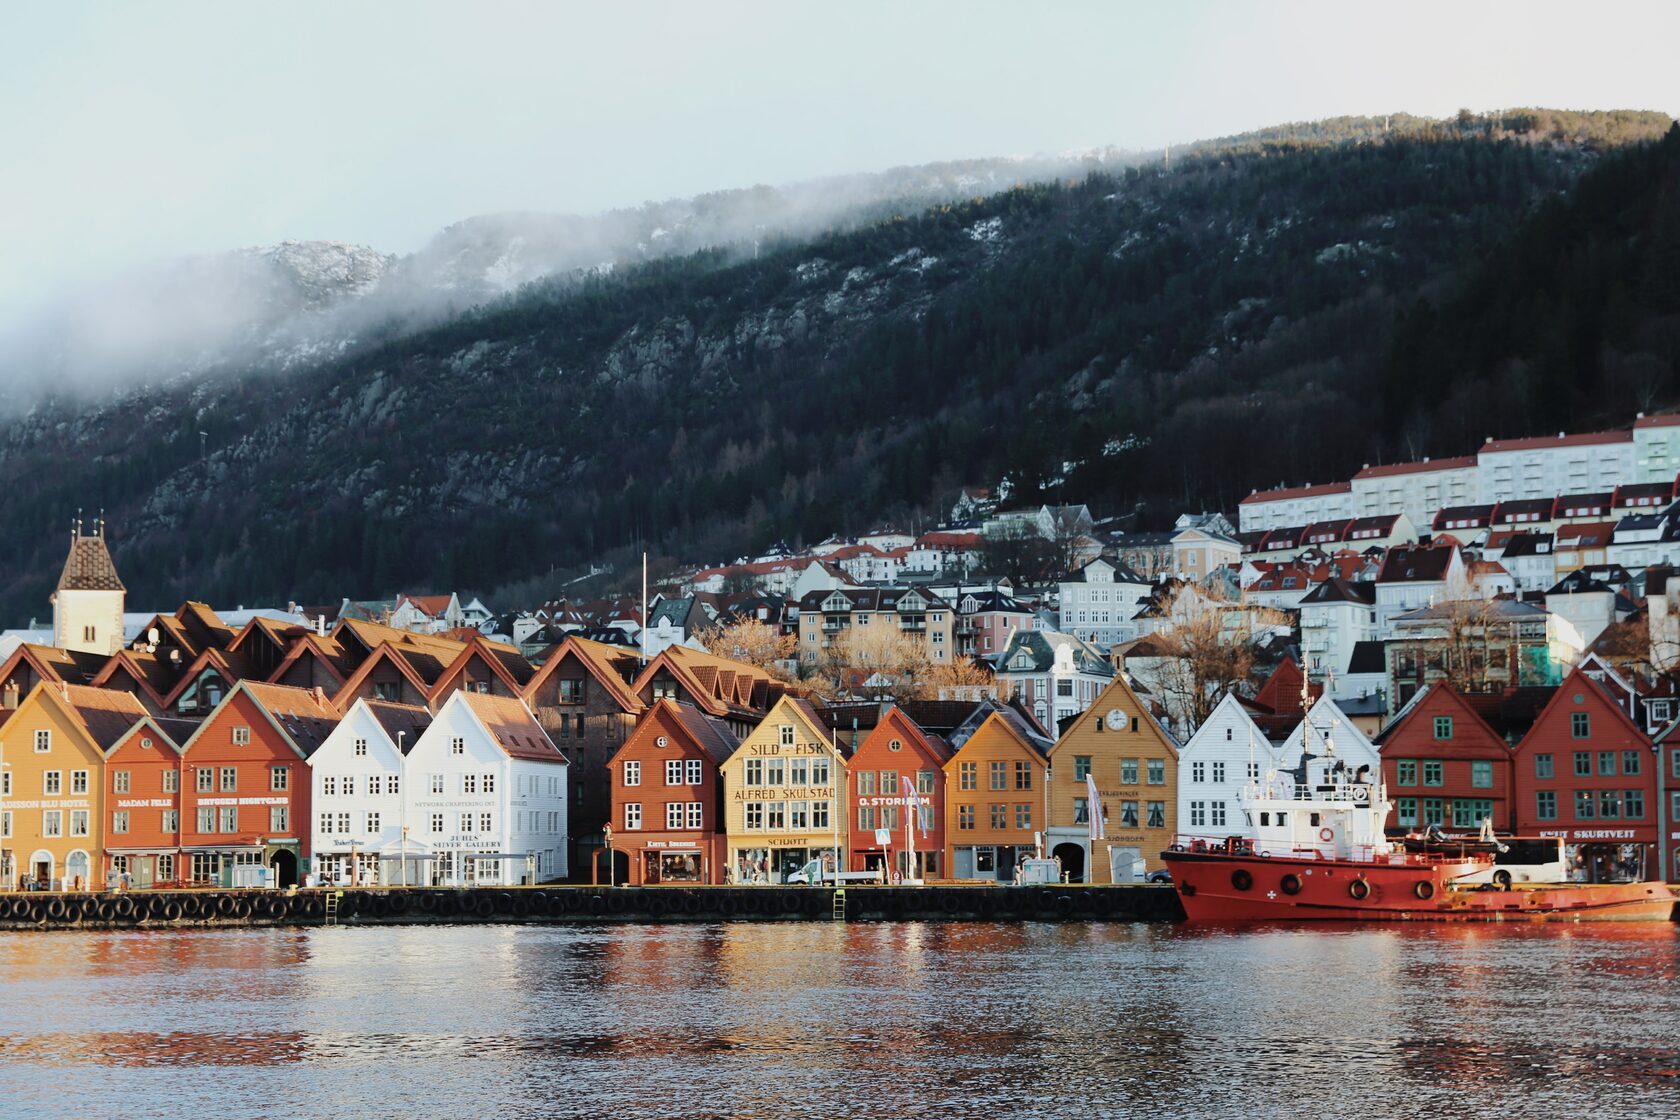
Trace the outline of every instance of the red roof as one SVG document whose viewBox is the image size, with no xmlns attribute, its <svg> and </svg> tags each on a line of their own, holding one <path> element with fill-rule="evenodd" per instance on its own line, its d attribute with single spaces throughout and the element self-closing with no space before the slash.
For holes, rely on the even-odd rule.
<svg viewBox="0 0 1680 1120">
<path fill-rule="evenodd" d="M 1427 459 L 1420 461 L 1366 467 L 1354 475 L 1355 480 L 1476 467 L 1477 463 L 1476 457 L 1472 455 L 1441 459 Z"/>
<path fill-rule="evenodd" d="M 1265 491 L 1257 491 L 1242 499 L 1239 504 L 1244 504 L 1284 500 L 1303 497 L 1328 495 L 1339 493 L 1351 493 L 1351 482 L 1340 482 L 1338 483 L 1278 488 Z"/>
<path fill-rule="evenodd" d="M 1634 429 L 1642 428 L 1676 426 L 1680 426 L 1680 413 L 1670 413 L 1643 417 L 1635 420 Z"/>
<path fill-rule="evenodd" d="M 1532 437 L 1502 440 L 1489 439 L 1480 450 L 1484 453 L 1575 446 L 1632 442 L 1632 431 L 1610 431 L 1604 432 L 1569 434 L 1563 432 L 1554 437 Z"/>
</svg>

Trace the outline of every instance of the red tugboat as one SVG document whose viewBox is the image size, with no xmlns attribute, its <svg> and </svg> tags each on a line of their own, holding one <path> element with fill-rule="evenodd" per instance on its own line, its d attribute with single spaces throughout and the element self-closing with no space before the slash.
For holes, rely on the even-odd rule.
<svg viewBox="0 0 1680 1120">
<path fill-rule="evenodd" d="M 1449 838 L 1436 829 L 1424 837 L 1392 842 L 1383 831 L 1391 807 L 1382 783 L 1346 773 L 1326 738 L 1324 755 L 1305 757 L 1296 774 L 1275 775 L 1245 787 L 1240 802 L 1250 833 L 1211 843 L 1205 840 L 1182 841 L 1163 854 L 1191 922 L 1340 920 L 1369 921 L 1490 921 L 1672 920 L 1676 900 L 1665 883 L 1583 884 L 1567 882 L 1561 840 L 1497 840 L 1486 827 L 1480 837 Z"/>
</svg>

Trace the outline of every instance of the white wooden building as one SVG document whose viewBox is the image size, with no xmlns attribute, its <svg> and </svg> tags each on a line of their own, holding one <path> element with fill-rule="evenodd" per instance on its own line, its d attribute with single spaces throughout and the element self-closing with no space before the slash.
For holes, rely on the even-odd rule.
<svg viewBox="0 0 1680 1120">
<path fill-rule="evenodd" d="M 413 749 L 433 719 L 427 708 L 360 698 L 308 760 L 311 777 L 311 845 L 313 873 L 321 884 L 368 885 L 418 884 L 423 881 L 422 847 L 411 844 L 404 860 L 404 828 L 413 829 L 404 804 L 405 754 Z"/>
<path fill-rule="evenodd" d="M 567 761 L 522 700 L 464 691 L 451 695 L 408 756 L 406 796 L 411 841 L 423 846 L 430 881 L 437 885 L 514 885 L 558 880 L 567 875 Z"/>
<path fill-rule="evenodd" d="M 1249 835 L 1252 831 L 1243 818 L 1240 801 L 1243 788 L 1250 780 L 1260 780 L 1277 767 L 1277 751 L 1234 694 L 1227 694 L 1180 750 L 1178 776 L 1178 830 L 1182 835 L 1222 840 L 1231 835 Z"/>
</svg>

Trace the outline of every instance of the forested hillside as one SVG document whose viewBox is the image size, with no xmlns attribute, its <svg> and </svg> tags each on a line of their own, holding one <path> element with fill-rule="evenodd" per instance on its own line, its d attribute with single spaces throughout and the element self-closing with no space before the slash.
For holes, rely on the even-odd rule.
<svg viewBox="0 0 1680 1120">
<path fill-rule="evenodd" d="M 1358 120 L 1234 139 L 1117 173 L 1006 191 L 832 235 L 760 246 L 755 259 L 719 248 L 586 280 L 544 281 L 432 330 L 363 346 L 339 361 L 288 375 L 189 379 L 132 392 L 98 407 L 46 403 L 0 432 L 3 585 L 0 604 L 18 622 L 43 611 L 74 509 L 105 509 L 133 601 L 166 605 L 188 595 L 228 603 L 457 586 L 488 590 L 647 546 L 658 556 L 726 560 L 776 537 L 813 538 L 933 511 L 959 484 L 1006 482 L 1018 499 L 1067 498 L 1151 523 L 1186 506 L 1230 508 L 1253 486 L 1335 478 L 1379 458 L 1463 451 L 1482 437 L 1614 422 L 1676 398 L 1680 135 L 1656 114 L 1534 115 L 1441 122 Z"/>
</svg>

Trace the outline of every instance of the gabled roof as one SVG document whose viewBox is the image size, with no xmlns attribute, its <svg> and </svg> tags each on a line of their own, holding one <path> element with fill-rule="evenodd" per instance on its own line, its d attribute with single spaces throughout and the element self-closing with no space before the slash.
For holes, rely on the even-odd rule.
<svg viewBox="0 0 1680 1120">
<path fill-rule="evenodd" d="M 423 696 L 431 699 L 433 682 L 441 675 L 442 668 L 435 658 L 417 650 L 404 649 L 383 641 L 345 682 L 338 692 L 336 699 L 342 704 L 346 699 L 355 695 L 379 665 L 388 663 Z M 434 671 L 430 680 L 421 673 L 423 668 Z"/>
<path fill-rule="evenodd" d="M 93 536 L 82 536 L 78 529 L 56 587 L 57 591 L 103 590 L 126 591 L 118 575 L 101 531 Z"/>
<path fill-rule="evenodd" d="M 1337 576 L 1333 576 L 1316 585 L 1301 601 L 1301 606 L 1315 605 L 1342 602 L 1371 607 L 1375 601 L 1375 585 L 1367 581 L 1350 581 Z"/>
<path fill-rule="evenodd" d="M 877 734 L 885 739 L 898 738 L 918 744 L 942 766 L 954 753 L 948 743 L 936 735 L 930 735 L 902 709 L 895 705 L 884 713 L 874 729 L 859 747 L 859 751 L 872 742 Z M 899 794 L 899 790 L 892 790 L 891 794 Z"/>
<path fill-rule="evenodd" d="M 313 658 L 323 666 L 342 684 L 354 670 L 351 659 L 335 638 L 307 632 L 295 639 L 288 653 L 270 676 L 271 682 L 279 682 L 296 663 L 306 657 Z"/>
<path fill-rule="evenodd" d="M 1393 740 L 1419 720 L 1441 714 L 1449 714 L 1466 722 L 1466 726 L 1474 730 L 1479 730 L 1490 744 L 1497 744 L 1508 753 L 1510 748 L 1508 743 L 1459 692 L 1446 682 L 1437 681 L 1424 686 L 1404 707 L 1372 740 L 1383 754 Z M 1432 726 L 1426 736 L 1433 742 Z"/>
<path fill-rule="evenodd" d="M 787 690 L 787 686 L 757 666 L 731 660 L 675 644 L 648 662 L 631 686 L 638 697 L 661 672 L 669 673 L 702 709 L 714 716 L 734 715 L 756 717 L 769 709 Z"/>
<path fill-rule="evenodd" d="M 41 684 L 36 689 L 50 691 L 72 711 L 102 754 L 108 753 L 135 724 L 148 716 L 146 710 L 132 694 L 123 691 L 68 684 L 56 686 Z"/>
<path fill-rule="evenodd" d="M 242 690 L 261 707 L 270 720 L 305 759 L 314 752 L 340 722 L 339 714 L 320 691 L 248 681 L 241 681 L 224 701 L 224 706 L 231 701 L 235 693 Z"/>
<path fill-rule="evenodd" d="M 1348 674 L 1386 673 L 1385 643 L 1377 640 L 1363 640 L 1355 643 L 1348 665 Z"/>
<path fill-rule="evenodd" d="M 521 691 L 527 702 L 535 698 L 539 689 L 569 655 L 575 656 L 592 678 L 608 690 L 623 711 L 634 714 L 643 710 L 645 706 L 632 685 L 620 672 L 620 668 L 639 667 L 639 659 L 635 653 L 625 648 L 589 640 L 574 634 L 567 636 L 543 662 Z"/>
<path fill-rule="evenodd" d="M 358 701 L 385 732 L 388 738 L 405 754 L 411 750 L 420 737 L 433 721 L 433 714 L 426 708 L 417 706 L 363 698 Z"/>
<path fill-rule="evenodd" d="M 96 687 L 110 688 L 113 677 L 119 672 L 123 672 L 160 708 L 167 706 L 165 698 L 176 686 L 180 669 L 170 665 L 153 653 L 124 649 L 111 656 L 90 683 Z"/>
<path fill-rule="evenodd" d="M 219 649 L 211 647 L 203 650 L 188 664 L 163 700 L 164 706 L 173 706 L 189 686 L 207 671 L 215 671 L 230 687 L 242 679 L 242 674 L 231 665 L 226 655 Z"/>
<path fill-rule="evenodd" d="M 658 703 L 682 726 L 693 744 L 711 758 L 714 764 L 721 765 L 734 753 L 740 741 L 723 721 L 708 716 L 693 706 L 668 699 L 661 699 Z"/>
<path fill-rule="evenodd" d="M 130 726 L 127 732 L 118 737 L 104 753 L 108 759 L 126 744 L 137 736 L 145 736 L 154 739 L 154 748 L 158 746 L 157 740 L 161 740 L 162 745 L 177 756 L 181 753 L 182 746 L 199 727 L 198 721 L 166 717 L 145 716 Z"/>
<path fill-rule="evenodd" d="M 567 759 L 550 738 L 522 699 L 496 696 L 487 693 L 457 692 L 449 702 L 464 704 L 479 722 L 494 738 L 503 751 L 511 757 L 534 761 L 566 763 Z"/>
<path fill-rule="evenodd" d="M 1389 550 L 1378 576 L 1378 582 L 1383 583 L 1444 581 L 1457 549 L 1449 548 L 1416 548 L 1394 548 Z"/>
<path fill-rule="evenodd" d="M 0 677 L 10 676 L 20 662 L 27 663 L 39 679 L 48 681 L 81 684 L 91 681 L 105 665 L 106 655 L 65 650 L 54 647 L 26 643 L 19 646 L 0 667 Z"/>
<path fill-rule="evenodd" d="M 1631 717 L 1605 683 L 1594 679 L 1577 666 L 1552 694 L 1535 719 L 1533 725 L 1513 749 L 1519 754 L 1527 747 L 1535 729 L 1548 720 L 1556 706 L 1572 703 L 1574 695 L 1592 696 L 1613 713 L 1612 720 L 1638 740 L 1649 742 L 1646 734 Z"/>
</svg>

